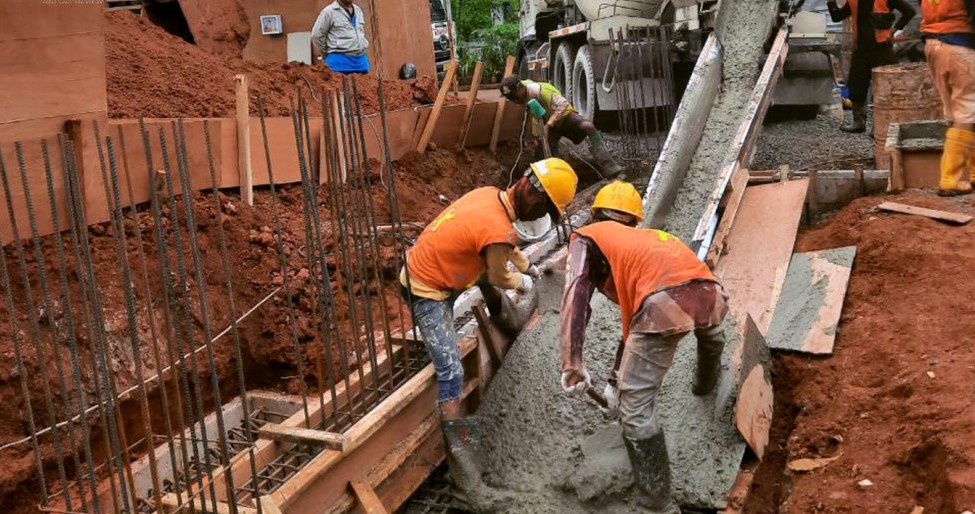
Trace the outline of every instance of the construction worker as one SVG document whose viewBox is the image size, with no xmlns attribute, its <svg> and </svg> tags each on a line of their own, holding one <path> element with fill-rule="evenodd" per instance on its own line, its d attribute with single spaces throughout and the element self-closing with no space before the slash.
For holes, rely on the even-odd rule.
<svg viewBox="0 0 975 514">
<path fill-rule="evenodd" d="M 426 227 L 408 253 L 400 278 L 405 297 L 412 305 L 415 321 L 435 368 L 438 386 L 438 400 L 454 497 L 461 508 L 477 512 L 499 512 L 511 499 L 483 483 L 471 445 L 478 428 L 474 418 L 462 418 L 461 399 L 464 377 L 454 325 L 453 304 L 459 294 L 475 284 L 480 287 L 492 317 L 509 330 L 520 331 L 525 320 L 511 321 L 511 301 L 497 289 L 527 291 L 531 286 L 529 275 L 538 276 L 538 271 L 515 245 L 519 241 L 534 241 L 544 236 L 565 211 L 567 205 L 575 195 L 578 179 L 572 167 L 562 159 L 551 158 L 531 164 L 530 170 L 506 191 L 491 186 L 473 190 L 454 202 Z M 519 272 L 512 272 L 506 267 L 510 261 Z"/>
<path fill-rule="evenodd" d="M 542 147 L 547 147 L 554 158 L 558 156 L 558 145 L 562 137 L 566 137 L 575 144 L 581 144 L 585 138 L 589 138 L 590 152 L 595 162 L 605 175 L 612 177 L 618 175 L 622 170 L 605 148 L 602 135 L 591 121 L 581 116 L 554 85 L 544 82 L 536 82 L 529 80 L 520 80 L 516 75 L 509 75 L 502 80 L 500 91 L 508 100 L 527 106 L 533 99 L 541 107 L 541 111 L 535 113 L 544 123 L 543 133 L 539 135 L 544 139 Z"/>
<path fill-rule="evenodd" d="M 833 22 L 840 22 L 848 18 L 853 17 L 854 47 L 848 78 L 849 98 L 852 103 L 852 123 L 839 127 L 843 132 L 862 133 L 866 131 L 866 105 L 871 82 L 873 68 L 896 63 L 893 48 L 893 37 L 905 28 L 909 22 L 916 14 L 915 9 L 905 0 L 849 0 L 840 8 L 835 0 L 827 0 L 827 6 Z M 892 9 L 900 12 L 900 16 L 896 17 Z"/>
<path fill-rule="evenodd" d="M 365 32 L 365 15 L 361 7 L 348 0 L 336 0 L 325 7 L 320 13 L 312 29 L 312 39 L 318 50 L 322 53 L 324 62 L 330 70 L 339 73 L 351 73 L 364 74 L 369 72 L 370 67 L 366 51 L 369 45 Z"/>
<path fill-rule="evenodd" d="M 970 181 L 975 183 L 975 0 L 921 0 L 922 18 L 921 29 L 925 43 L 925 54 L 937 89 L 943 103 L 945 116 L 951 124 L 946 134 L 941 163 L 941 174 L 938 195 L 951 196 L 970 193 L 973 185 L 962 179 L 967 166 Z"/>
<path fill-rule="evenodd" d="M 677 238 L 662 231 L 635 227 L 642 221 L 642 198 L 630 183 L 615 181 L 599 191 L 592 206 L 593 223 L 574 232 L 569 243 L 567 280 L 562 301 L 560 335 L 562 363 L 561 386 L 569 396 L 582 395 L 592 384 L 583 360 L 583 344 L 590 313 L 589 302 L 596 289 L 621 307 L 622 338 L 611 377 L 604 393 L 614 414 L 618 413 L 640 503 L 652 513 L 680 513 L 672 498 L 669 460 L 664 435 L 655 418 L 656 396 L 673 359 L 677 344 L 688 332 L 694 331 L 697 339 L 697 370 L 693 388 L 694 395 L 707 395 L 713 390 L 719 376 L 721 356 L 725 341 L 720 325 L 728 310 L 723 288 L 705 264 Z"/>
</svg>

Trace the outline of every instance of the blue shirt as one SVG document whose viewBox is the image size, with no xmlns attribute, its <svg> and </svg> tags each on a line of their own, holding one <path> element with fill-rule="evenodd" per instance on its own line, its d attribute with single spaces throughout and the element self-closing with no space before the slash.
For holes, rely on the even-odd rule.
<svg viewBox="0 0 975 514">
<path fill-rule="evenodd" d="M 370 68 L 367 53 L 358 54 L 336 53 L 330 53 L 325 56 L 324 61 L 331 71 L 339 73 L 360 73 L 364 74 L 369 72 Z"/>
</svg>

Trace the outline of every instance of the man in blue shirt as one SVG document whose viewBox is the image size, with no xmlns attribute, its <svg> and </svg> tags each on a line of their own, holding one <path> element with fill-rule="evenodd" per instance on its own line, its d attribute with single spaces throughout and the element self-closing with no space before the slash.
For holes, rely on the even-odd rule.
<svg viewBox="0 0 975 514">
<path fill-rule="evenodd" d="M 365 15 L 362 9 L 350 0 L 336 0 L 322 10 L 312 29 L 312 40 L 324 57 L 324 62 L 332 71 L 340 73 L 359 73 L 364 74 L 370 72 L 367 51 L 369 44 L 365 34 Z"/>
</svg>

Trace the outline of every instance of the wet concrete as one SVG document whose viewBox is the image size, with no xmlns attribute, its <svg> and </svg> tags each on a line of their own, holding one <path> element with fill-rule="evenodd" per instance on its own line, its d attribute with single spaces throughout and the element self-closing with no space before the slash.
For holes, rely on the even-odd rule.
<svg viewBox="0 0 975 514">
<path fill-rule="evenodd" d="M 737 148 L 732 147 L 733 140 L 747 110 L 750 97 L 764 61 L 763 45 L 771 33 L 770 14 L 775 9 L 775 3 L 764 0 L 736 0 L 732 3 L 723 2 L 722 9 L 732 7 L 725 14 L 724 24 L 718 26 L 718 38 L 723 48 L 723 64 L 720 90 L 707 121 L 702 135 L 669 216 L 663 226 L 667 230 L 685 241 L 690 241 L 703 213 L 709 198 L 717 184 L 717 179 L 723 164 L 737 156 Z"/>
</svg>

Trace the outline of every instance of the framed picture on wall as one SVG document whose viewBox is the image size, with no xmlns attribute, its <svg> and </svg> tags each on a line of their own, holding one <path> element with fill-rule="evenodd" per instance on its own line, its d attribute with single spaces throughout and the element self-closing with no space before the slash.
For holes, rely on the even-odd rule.
<svg viewBox="0 0 975 514">
<path fill-rule="evenodd" d="M 283 33 L 282 20 L 281 15 L 262 15 L 260 18 L 262 35 L 277 35 Z"/>
</svg>

